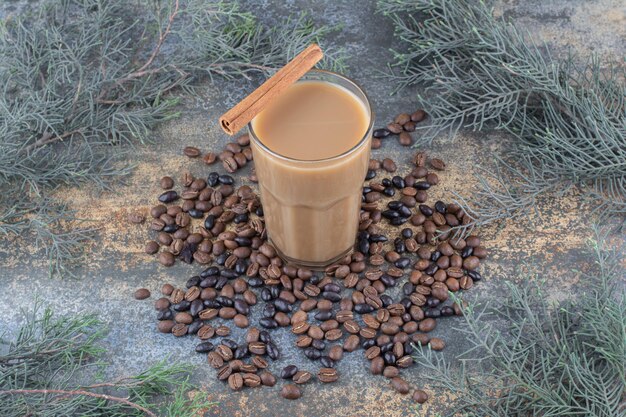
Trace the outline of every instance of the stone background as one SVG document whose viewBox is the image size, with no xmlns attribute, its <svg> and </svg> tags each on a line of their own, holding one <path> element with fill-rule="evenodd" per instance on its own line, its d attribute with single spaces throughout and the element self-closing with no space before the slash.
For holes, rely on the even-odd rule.
<svg viewBox="0 0 626 417">
<path fill-rule="evenodd" d="M 186 100 L 182 118 L 165 125 L 155 134 L 155 145 L 138 148 L 132 160 L 138 167 L 125 184 L 105 193 L 85 188 L 64 193 L 82 215 L 100 228 L 99 238 L 83 268 L 76 271 L 77 278 L 47 279 L 47 262 L 33 246 L 0 247 L 0 331 L 13 332 L 20 324 L 19 309 L 31 307 L 36 296 L 61 313 L 91 312 L 99 314 L 110 328 L 106 343 L 110 375 L 120 375 L 138 371 L 163 358 L 191 363 L 197 366 L 192 379 L 212 399 L 221 403 L 207 413 L 211 416 L 403 416 L 407 415 L 432 416 L 445 411 L 453 396 L 445 392 L 435 392 L 421 382 L 425 371 L 416 365 L 403 373 L 413 386 L 422 386 L 433 396 L 430 402 L 416 409 L 409 397 L 395 394 L 384 378 L 370 376 L 367 362 L 360 353 L 347 354 L 337 367 L 341 375 L 340 382 L 326 386 L 316 382 L 303 386 L 303 399 L 292 402 L 279 398 L 279 386 L 233 393 L 215 378 L 215 371 L 206 364 L 206 357 L 194 353 L 195 340 L 191 338 L 176 339 L 156 332 L 155 312 L 150 301 L 136 302 L 131 296 L 137 287 L 148 287 L 157 297 L 162 283 L 169 282 L 182 286 L 189 277 L 199 272 L 200 266 L 179 263 L 168 269 L 160 266 L 141 249 L 148 236 L 147 226 L 130 226 L 125 218 L 131 209 L 149 210 L 159 192 L 157 180 L 166 173 L 178 179 L 186 170 L 203 177 L 209 171 L 202 163 L 180 156 L 185 145 L 197 146 L 205 151 L 221 149 L 228 140 L 217 125 L 217 118 L 235 101 L 251 90 L 251 85 L 204 87 L 199 98 Z M 538 215 L 530 214 L 530 219 L 504 223 L 502 228 L 489 228 L 480 232 L 492 255 L 481 269 L 486 278 L 471 290 L 471 297 L 481 302 L 506 295 L 504 282 L 538 278 L 547 281 L 547 296 L 557 301 L 574 293 L 588 266 L 581 259 L 585 252 L 585 243 L 591 235 L 589 213 L 574 190 L 561 197 L 552 196 L 541 201 Z M 400 95 L 390 96 L 391 85 L 379 76 L 391 56 L 389 49 L 395 46 L 390 23 L 376 13 L 374 1 L 285 1 L 251 0 L 244 3 L 262 19 L 278 24 L 290 13 L 308 9 L 319 23 L 345 25 L 333 40 L 348 50 L 349 75 L 362 85 L 372 99 L 378 126 L 382 126 L 400 111 L 412 111 L 420 106 L 415 99 L 417 90 L 405 90 Z M 624 57 L 626 32 L 626 2 L 622 0 L 507 0 L 497 4 L 496 13 L 511 19 L 529 31 L 533 38 L 546 41 L 556 54 L 563 54 L 570 48 L 584 57 L 594 52 L 618 60 Z M 498 152 L 510 138 L 482 131 L 476 134 L 462 134 L 452 140 L 440 140 L 427 149 L 430 155 L 444 159 L 449 167 L 440 177 L 442 182 L 431 195 L 431 203 L 439 198 L 450 201 L 453 191 L 467 196 L 472 190 L 477 165 L 492 166 L 491 152 Z M 302 364 L 302 369 L 317 370 L 293 345 L 293 337 L 284 328 L 274 337 L 285 342 L 282 361 L 270 367 L 275 373 L 288 363 Z M 433 333 L 448 341 L 448 346 L 442 354 L 451 361 L 468 347 L 451 327 L 462 324 L 461 319 L 450 319 Z M 374 153 L 374 157 L 390 156 L 398 162 L 401 175 L 410 170 L 408 163 L 413 152 L 390 140 Z M 19 10 L 25 2 L 6 1 L 0 8 L 1 17 Z M 623 236 L 617 236 L 616 244 L 623 244 Z"/>
</svg>

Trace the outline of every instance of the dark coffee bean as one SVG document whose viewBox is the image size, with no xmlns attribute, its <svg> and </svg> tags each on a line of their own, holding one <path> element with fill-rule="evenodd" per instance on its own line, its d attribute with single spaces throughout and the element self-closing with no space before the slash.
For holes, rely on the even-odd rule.
<svg viewBox="0 0 626 417">
<path fill-rule="evenodd" d="M 233 304 L 238 313 L 246 315 L 248 315 L 250 310 L 249 306 L 244 300 L 240 299 L 236 299 Z"/>
<path fill-rule="evenodd" d="M 213 343 L 207 341 L 198 344 L 195 349 L 197 353 L 207 353 L 213 351 L 214 347 Z"/>
<path fill-rule="evenodd" d="M 162 193 L 158 198 L 158 200 L 163 203 L 170 203 L 174 201 L 178 200 L 179 196 L 177 192 L 172 190 Z"/>
<path fill-rule="evenodd" d="M 474 248 L 470 246 L 465 246 L 461 251 L 461 256 L 462 258 L 466 258 L 472 255 L 473 253 Z"/>
<path fill-rule="evenodd" d="M 191 323 L 188 328 L 188 334 L 196 334 L 200 328 L 204 325 L 202 321 L 195 321 Z"/>
<path fill-rule="evenodd" d="M 393 304 L 393 300 L 390 296 L 386 294 L 382 294 L 380 297 L 381 300 L 383 304 L 383 307 L 386 307 L 392 304 Z M 396 285 L 395 284 L 395 280 L 393 284 L 392 286 Z"/>
<path fill-rule="evenodd" d="M 259 324 L 264 328 L 270 329 L 274 329 L 278 327 L 278 325 L 277 321 L 272 318 L 263 318 L 259 320 Z"/>
<path fill-rule="evenodd" d="M 217 186 L 219 183 L 219 174 L 216 172 L 211 172 L 208 176 L 207 178 L 207 182 L 208 186 L 213 187 Z"/>
<path fill-rule="evenodd" d="M 393 197 L 395 194 L 395 189 L 391 187 L 386 187 L 382 192 L 385 196 L 389 197 Z"/>
<path fill-rule="evenodd" d="M 282 312 L 287 313 L 291 312 L 293 308 L 288 302 L 282 299 L 275 299 L 273 303 L 277 310 Z"/>
<path fill-rule="evenodd" d="M 262 312 L 262 316 L 265 318 L 272 318 L 276 313 L 276 309 L 274 305 L 272 304 L 267 303 L 264 307 Z"/>
<path fill-rule="evenodd" d="M 326 348 L 326 344 L 323 340 L 319 339 L 313 339 L 310 346 L 317 350 L 321 351 L 325 349 Z"/>
<path fill-rule="evenodd" d="M 171 310 L 167 309 L 163 310 L 160 310 L 157 314 L 157 320 L 172 320 L 174 316 L 173 312 Z"/>
<path fill-rule="evenodd" d="M 420 204 L 419 207 L 420 212 L 426 216 L 432 216 L 433 213 L 433 209 L 427 205 L 423 204 Z"/>
<path fill-rule="evenodd" d="M 370 305 L 365 303 L 360 303 L 362 304 L 356 304 L 354 307 L 354 311 L 360 314 L 372 313 L 371 312 L 375 310 L 373 309 L 375 308 Z"/>
<path fill-rule="evenodd" d="M 403 178 L 399 176 L 394 176 L 391 180 L 392 185 L 395 187 L 399 189 L 405 188 L 405 182 Z"/>
<path fill-rule="evenodd" d="M 393 264 L 398 268 L 403 269 L 407 268 L 410 264 L 411 262 L 410 258 L 404 257 L 403 257 L 399 259 Z"/>
<path fill-rule="evenodd" d="M 331 319 L 333 316 L 333 312 L 331 311 L 320 311 L 315 314 L 315 319 L 321 321 L 325 321 Z"/>
<path fill-rule="evenodd" d="M 291 379 L 298 371 L 298 370 L 297 366 L 292 364 L 293 365 L 288 365 L 283 368 L 280 374 L 281 378 L 284 379 Z"/>
<path fill-rule="evenodd" d="M 324 291 L 326 292 L 322 292 L 321 296 L 325 299 L 326 299 L 332 302 L 337 302 L 341 300 L 341 295 L 334 292 Z"/>
<path fill-rule="evenodd" d="M 269 357 L 273 360 L 277 360 L 280 356 L 280 352 L 277 346 L 272 342 L 271 342 L 267 344 L 267 353 Z"/>
<path fill-rule="evenodd" d="M 428 190 L 431 186 L 431 184 L 425 181 L 419 181 L 421 182 L 417 182 L 413 185 L 415 189 L 420 190 Z"/>
<path fill-rule="evenodd" d="M 380 128 L 373 131 L 373 134 L 372 134 L 374 138 L 384 138 L 390 135 L 391 133 L 388 129 L 384 128 Z"/>
<path fill-rule="evenodd" d="M 269 332 L 266 330 L 261 330 L 259 333 L 259 340 L 264 343 L 268 343 L 272 341 L 272 336 L 270 336 L 270 332 Z"/>
<path fill-rule="evenodd" d="M 321 351 L 318 350 L 312 347 L 310 347 L 305 349 L 304 353 L 307 358 L 311 360 L 318 360 L 322 355 Z"/>
<path fill-rule="evenodd" d="M 401 232 L 403 238 L 408 239 L 412 237 L 413 236 L 413 232 L 412 229 L 408 228 L 404 228 Z"/>
<path fill-rule="evenodd" d="M 482 279 L 482 275 L 478 272 L 474 270 L 471 270 L 467 272 L 467 275 L 474 281 L 479 281 Z"/>
<path fill-rule="evenodd" d="M 455 313 L 453 308 L 449 306 L 445 306 L 440 309 L 441 316 L 445 317 L 449 317 L 454 315 Z"/>
<path fill-rule="evenodd" d="M 376 171 L 372 170 L 368 170 L 365 177 L 365 180 L 370 180 L 376 177 Z"/>
<path fill-rule="evenodd" d="M 426 310 L 425 309 L 424 316 L 428 318 L 437 318 L 441 316 L 441 314 L 439 310 L 431 308 L 430 308 Z"/>
<path fill-rule="evenodd" d="M 399 217 L 390 220 L 390 224 L 396 226 L 400 226 L 404 224 L 408 221 L 408 218 L 406 217 Z"/>
<path fill-rule="evenodd" d="M 435 210 L 440 213 L 442 214 L 446 214 L 446 204 L 441 201 L 437 201 L 435 204 Z"/>
<path fill-rule="evenodd" d="M 179 303 L 175 304 L 172 306 L 175 311 L 180 312 L 186 311 L 189 310 L 191 304 L 190 302 L 186 300 L 183 300 Z"/>
<path fill-rule="evenodd" d="M 323 356 L 320 358 L 320 362 L 323 367 L 330 368 L 334 368 L 335 364 L 335 360 L 334 362 L 329 356 Z"/>
<path fill-rule="evenodd" d="M 399 217 L 400 217 L 400 213 L 398 211 L 392 210 L 386 210 L 381 213 L 383 217 L 384 217 L 388 219 L 393 219 Z"/>
<path fill-rule="evenodd" d="M 205 220 L 204 223 L 204 225 L 205 229 L 210 230 L 215 226 L 215 216 L 213 215 L 208 215 Z"/>
</svg>

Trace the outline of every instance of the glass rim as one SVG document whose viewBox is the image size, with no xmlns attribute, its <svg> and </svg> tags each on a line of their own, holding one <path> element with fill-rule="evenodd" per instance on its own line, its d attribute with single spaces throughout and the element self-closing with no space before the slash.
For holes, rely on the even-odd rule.
<svg viewBox="0 0 626 417">
<path fill-rule="evenodd" d="M 253 125 L 253 119 L 247 125 L 251 140 L 262 149 L 271 155 L 282 160 L 290 162 L 295 162 L 305 164 L 309 163 L 311 164 L 323 162 L 328 162 L 343 158 L 355 152 L 366 143 L 369 138 L 369 133 L 373 127 L 374 115 L 369 97 L 358 83 L 347 77 L 331 71 L 318 69 L 310 69 L 305 75 L 312 73 L 326 74 L 340 79 L 355 87 L 357 91 L 361 93 L 365 99 L 366 109 L 369 115 L 369 122 L 363 137 L 351 148 L 340 154 L 325 158 L 312 160 L 308 160 L 288 157 L 281 154 L 269 148 L 259 139 L 254 130 Z M 362 103 L 361 98 L 357 97 Z M 300 82 L 301 80 L 295 81 Z"/>
</svg>

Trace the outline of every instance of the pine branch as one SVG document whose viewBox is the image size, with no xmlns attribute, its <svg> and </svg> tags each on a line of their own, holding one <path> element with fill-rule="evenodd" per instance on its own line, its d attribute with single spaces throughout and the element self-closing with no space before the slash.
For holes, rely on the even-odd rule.
<svg viewBox="0 0 626 417">
<path fill-rule="evenodd" d="M 37 300 L 34 309 L 25 313 L 25 322 L 14 340 L 0 339 L 0 347 L 5 346 L 7 351 L 0 350 L 0 415 L 10 417 L 33 415 L 44 417 L 55 417 L 61 415 L 135 416 L 141 415 L 156 416 L 190 416 L 213 405 L 200 393 L 189 399 L 188 394 L 193 388 L 187 381 L 192 367 L 160 361 L 138 375 L 122 377 L 108 381 L 96 381 L 89 383 L 94 377 L 94 369 L 102 371 L 105 365 L 101 360 L 104 350 L 100 345 L 105 332 L 103 324 L 94 316 L 55 317 L 50 309 L 43 309 Z"/>
<path fill-rule="evenodd" d="M 597 211 L 605 218 L 626 218 L 626 72 L 625 66 L 601 61 L 595 57 L 579 66 L 577 58 L 571 55 L 561 60 L 553 59 L 545 45 L 537 45 L 523 32 L 510 23 L 493 17 L 491 1 L 405 0 L 379 0 L 379 11 L 393 20 L 397 36 L 402 42 L 403 51 L 394 51 L 395 58 L 390 77 L 398 83 L 398 88 L 411 85 L 426 86 L 425 94 L 417 97 L 428 110 L 431 123 L 419 126 L 423 134 L 417 145 L 429 143 L 442 132 L 453 136 L 463 129 L 478 131 L 489 129 L 503 130 L 515 138 L 515 143 L 506 152 L 506 169 L 480 173 L 477 197 L 464 203 L 464 208 L 480 215 L 475 224 L 500 223 L 504 219 L 532 212 L 537 197 L 569 188 L 573 184 L 586 190 Z M 524 184 L 530 188 L 530 192 L 514 187 L 508 189 L 501 184 Z M 508 200 L 514 209 L 505 209 L 499 202 Z"/>
</svg>

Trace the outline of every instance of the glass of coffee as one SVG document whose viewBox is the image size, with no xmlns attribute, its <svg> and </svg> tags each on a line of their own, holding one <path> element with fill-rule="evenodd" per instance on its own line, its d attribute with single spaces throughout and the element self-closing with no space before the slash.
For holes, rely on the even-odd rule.
<svg viewBox="0 0 626 417">
<path fill-rule="evenodd" d="M 317 269 L 324 268 L 352 251 L 358 227 L 363 182 L 368 168 L 373 120 L 374 116 L 367 96 L 357 84 L 343 76 L 327 71 L 311 70 L 252 120 L 248 126 L 256 172 L 258 178 L 268 238 L 283 259 L 295 265 Z"/>
</svg>

